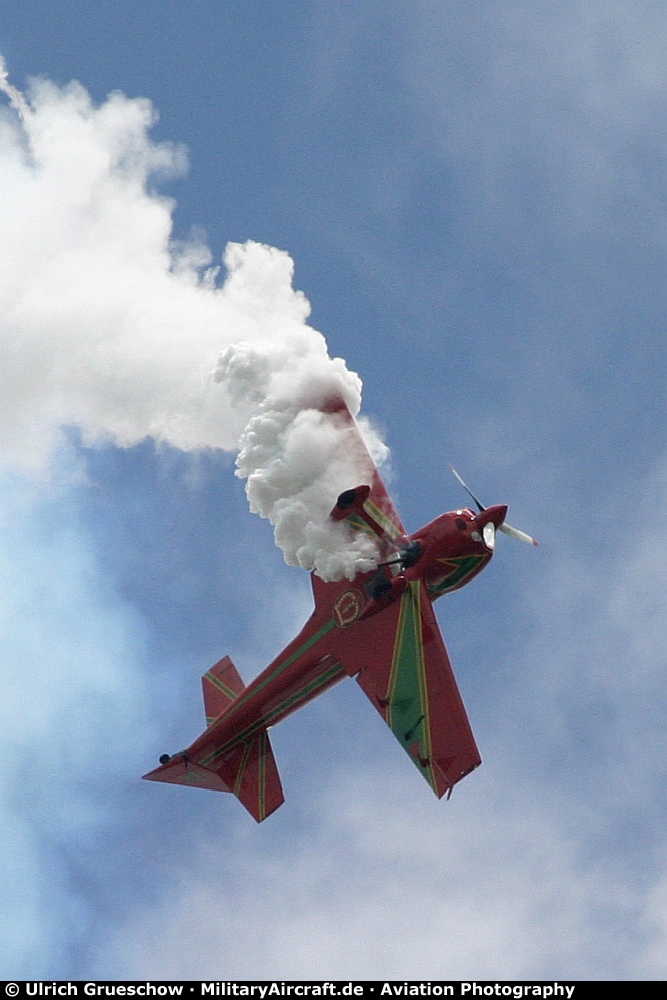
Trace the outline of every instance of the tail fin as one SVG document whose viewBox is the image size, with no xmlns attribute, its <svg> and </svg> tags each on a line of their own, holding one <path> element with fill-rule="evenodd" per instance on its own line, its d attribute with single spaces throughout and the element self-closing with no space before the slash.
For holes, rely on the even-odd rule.
<svg viewBox="0 0 667 1000">
<path fill-rule="evenodd" d="M 177 754 L 143 777 L 150 780 L 211 789 L 222 792 L 231 792 L 236 796 L 257 822 L 262 822 L 284 802 L 283 791 L 275 760 L 266 729 L 261 729 L 248 740 L 235 745 L 221 762 L 217 763 L 215 770 L 204 767 L 192 760 L 184 753 Z"/>
<path fill-rule="evenodd" d="M 162 758 L 160 767 L 144 775 L 146 779 L 233 793 L 259 823 L 278 808 L 284 801 L 283 790 L 267 731 L 264 727 L 248 738 L 234 745 L 212 768 L 203 766 L 184 752 Z M 231 659 L 226 655 L 202 677 L 203 693 L 207 727 L 216 721 L 245 690 L 245 686 Z"/>
<path fill-rule="evenodd" d="M 235 666 L 229 656 L 225 656 L 208 671 L 202 678 L 203 694 L 207 726 L 217 719 L 239 696 L 245 690 L 245 686 Z"/>
</svg>

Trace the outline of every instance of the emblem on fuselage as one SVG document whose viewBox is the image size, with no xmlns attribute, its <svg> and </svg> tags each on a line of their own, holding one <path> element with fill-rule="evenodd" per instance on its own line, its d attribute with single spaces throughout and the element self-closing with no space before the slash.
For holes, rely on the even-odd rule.
<svg viewBox="0 0 667 1000">
<path fill-rule="evenodd" d="M 334 605 L 332 614 L 335 625 L 340 628 L 344 628 L 355 622 L 361 613 L 364 606 L 364 600 L 362 594 L 357 589 L 351 589 L 346 591 L 338 597 Z"/>
</svg>

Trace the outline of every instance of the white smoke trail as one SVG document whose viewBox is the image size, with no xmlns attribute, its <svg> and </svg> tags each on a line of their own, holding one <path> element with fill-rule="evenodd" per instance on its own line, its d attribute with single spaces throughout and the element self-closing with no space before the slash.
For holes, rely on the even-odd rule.
<svg viewBox="0 0 667 1000">
<path fill-rule="evenodd" d="M 223 257 L 227 275 L 220 287 L 208 248 L 196 239 L 178 247 L 171 241 L 173 204 L 149 186 L 164 176 L 182 173 L 187 163 L 182 147 L 152 143 L 147 134 L 155 118 L 150 102 L 114 93 L 98 108 L 77 82 L 62 89 L 47 81 L 32 82 L 27 97 L 10 84 L 0 60 L 0 88 L 13 108 L 0 108 L 0 387 L 4 402 L 0 418 L 0 457 L 34 467 L 46 463 L 59 428 L 77 424 L 88 444 L 106 440 L 125 447 L 149 437 L 187 451 L 209 448 L 239 450 L 237 474 L 246 478 L 251 509 L 270 519 L 288 563 L 315 568 L 325 579 L 338 579 L 373 565 L 374 546 L 366 540 L 355 540 L 326 517 L 340 491 L 368 480 L 368 461 L 349 447 L 348 431 L 326 407 L 342 399 L 354 415 L 360 407 L 361 383 L 341 359 L 330 359 L 324 337 L 307 324 L 310 307 L 304 295 L 292 288 L 293 263 L 285 252 L 255 243 L 229 244 Z"/>
</svg>

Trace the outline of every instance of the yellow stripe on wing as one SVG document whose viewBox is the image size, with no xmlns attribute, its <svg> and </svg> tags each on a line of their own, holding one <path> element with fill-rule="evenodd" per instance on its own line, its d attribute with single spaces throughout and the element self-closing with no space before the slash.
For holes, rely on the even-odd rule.
<svg viewBox="0 0 667 1000">
<path fill-rule="evenodd" d="M 394 539 L 398 537 L 402 534 L 401 528 L 396 525 L 385 513 L 370 500 L 366 500 L 364 504 L 364 510 L 378 525 L 383 533 Z"/>
</svg>

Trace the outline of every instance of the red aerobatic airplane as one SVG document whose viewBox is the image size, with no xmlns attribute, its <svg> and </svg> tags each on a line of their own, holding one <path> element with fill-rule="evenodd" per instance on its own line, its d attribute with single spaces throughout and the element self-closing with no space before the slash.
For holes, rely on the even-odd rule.
<svg viewBox="0 0 667 1000">
<path fill-rule="evenodd" d="M 326 583 L 311 573 L 315 609 L 301 632 L 247 688 L 229 657 L 222 658 L 202 679 L 207 728 L 186 751 L 160 757 L 160 766 L 143 777 L 148 779 L 233 793 L 259 823 L 285 801 L 267 729 L 344 678 L 353 676 L 439 798 L 482 762 L 480 757 L 431 603 L 437 598 L 466 584 L 486 566 L 493 554 L 496 529 L 536 545 L 533 538 L 505 524 L 506 505 L 484 508 L 452 469 L 478 509 L 465 508 L 443 514 L 412 535 L 408 536 L 347 408 L 339 403 L 328 411 L 348 432 L 348 443 L 358 450 L 370 480 L 339 495 L 329 516 L 354 531 L 368 533 L 378 541 L 381 563 L 374 571 L 356 574 L 354 580 Z"/>
</svg>

